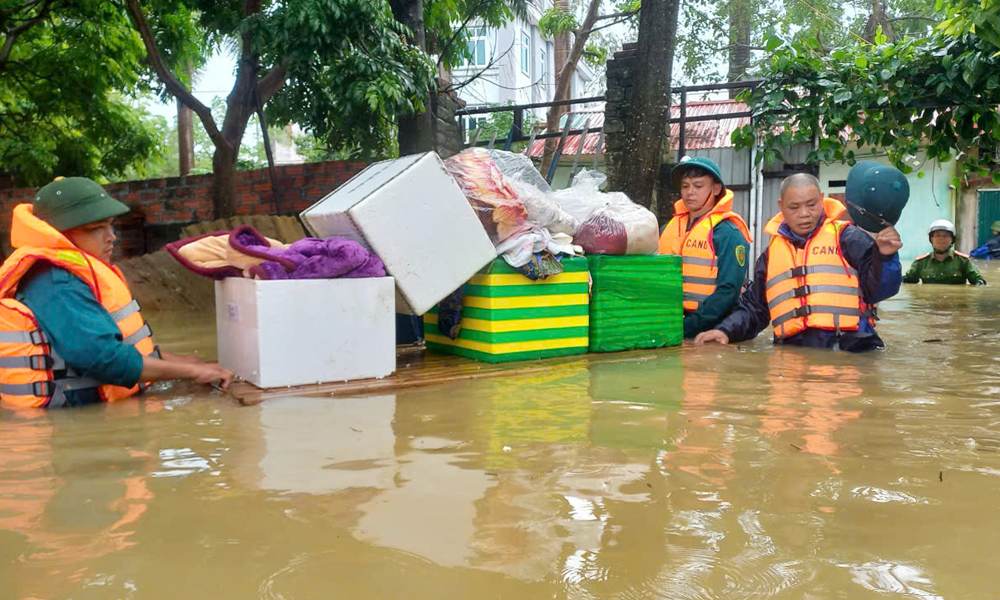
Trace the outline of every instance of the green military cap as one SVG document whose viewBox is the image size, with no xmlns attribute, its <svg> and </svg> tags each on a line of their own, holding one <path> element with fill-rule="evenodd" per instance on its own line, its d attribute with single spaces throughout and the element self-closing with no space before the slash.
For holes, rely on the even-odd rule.
<svg viewBox="0 0 1000 600">
<path fill-rule="evenodd" d="M 863 161 L 856 164 L 850 171 L 846 182 L 845 197 L 848 202 L 847 208 L 854 223 L 867 231 L 877 232 L 883 229 L 884 225 L 869 215 L 863 214 L 850 204 L 858 206 L 894 225 L 898 221 L 909 196 L 909 184 L 902 172 L 895 168 L 875 161 Z"/>
<path fill-rule="evenodd" d="M 682 176 L 687 169 L 693 167 L 699 167 L 711 173 L 714 178 L 723 186 L 723 191 L 725 191 L 725 183 L 721 175 L 721 171 L 717 163 L 709 158 L 701 157 L 694 157 L 684 156 L 678 164 L 674 166 L 671 172 L 671 177 L 673 185 L 676 190 L 680 190 Z"/>
<path fill-rule="evenodd" d="M 38 190 L 33 201 L 33 214 L 59 231 L 63 231 L 128 213 L 129 207 L 113 198 L 97 183 L 85 177 L 56 178 L 57 179 Z"/>
</svg>

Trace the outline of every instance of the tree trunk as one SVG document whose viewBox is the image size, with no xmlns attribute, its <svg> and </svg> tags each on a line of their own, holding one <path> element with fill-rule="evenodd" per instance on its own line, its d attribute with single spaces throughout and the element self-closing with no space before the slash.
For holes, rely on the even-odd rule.
<svg viewBox="0 0 1000 600">
<path fill-rule="evenodd" d="M 634 90 L 624 133 L 628 142 L 622 157 L 620 185 L 631 200 L 655 211 L 656 195 L 663 158 L 663 143 L 668 134 L 667 124 L 671 69 L 676 36 L 679 0 L 645 0 L 641 5 Z"/>
<path fill-rule="evenodd" d="M 751 18 L 749 0 L 730 0 L 729 7 L 729 70 L 727 80 L 731 82 L 744 78 L 750 66 L 750 52 Z M 729 96 L 732 100 L 744 90 L 738 89 L 730 89 Z"/>
<path fill-rule="evenodd" d="M 183 176 L 189 173 L 194 165 L 193 111 L 177 98 L 177 125 L 178 137 L 179 175 Z M 193 89 L 193 67 L 189 64 L 185 70 L 191 88 Z"/>
<path fill-rule="evenodd" d="M 871 12 L 867 21 L 863 38 L 870 43 L 874 43 L 879 27 L 882 27 L 882 33 L 890 42 L 895 41 L 896 37 L 893 26 L 886 13 L 885 6 L 883 0 L 871 0 Z"/>
<path fill-rule="evenodd" d="M 194 151 L 193 128 L 193 112 L 179 100 L 177 100 L 177 125 L 178 137 L 179 175 L 183 176 L 189 173 L 193 169 Z"/>
<path fill-rule="evenodd" d="M 560 40 L 563 36 L 557 36 L 554 52 L 556 71 L 556 79 L 552 101 L 570 100 L 572 90 L 572 82 L 576 67 L 583 54 L 592 29 L 597 21 L 601 0 L 590 0 L 588 10 L 583 22 L 575 33 L 572 46 L 564 55 L 564 59 L 560 62 Z M 559 130 L 559 122 L 562 115 L 569 110 L 567 106 L 553 106 L 548 110 L 546 125 L 546 132 L 551 133 Z M 541 171 L 544 177 L 547 172 L 558 146 L 558 138 L 547 138 L 545 144 L 541 164 Z M 568 11 L 568 0 L 556 0 L 556 6 Z"/>
<path fill-rule="evenodd" d="M 434 141 L 434 124 L 430 96 L 437 91 L 430 88 L 424 100 L 424 109 L 421 113 L 398 118 L 397 140 L 401 156 L 433 150 L 435 146 Z M 411 33 L 407 40 L 411 45 L 425 52 L 427 51 L 426 35 L 423 17 L 423 0 L 390 0 L 390 7 L 395 19 L 409 28 Z"/>
<path fill-rule="evenodd" d="M 214 209 L 213 219 L 230 218 L 235 215 L 236 202 L 235 187 L 238 150 L 217 145 L 213 158 L 213 178 L 210 190 Z"/>
</svg>

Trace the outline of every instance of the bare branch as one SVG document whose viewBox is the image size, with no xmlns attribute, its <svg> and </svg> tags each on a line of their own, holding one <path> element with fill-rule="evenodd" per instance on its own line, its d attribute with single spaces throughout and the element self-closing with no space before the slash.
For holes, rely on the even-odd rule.
<svg viewBox="0 0 1000 600">
<path fill-rule="evenodd" d="M 284 86 L 287 73 L 287 59 L 280 64 L 274 67 L 261 78 L 258 83 L 259 87 L 260 99 L 262 103 L 268 102 L 273 95 Z"/>
<path fill-rule="evenodd" d="M 686 5 L 688 9 L 699 16 L 711 25 L 721 35 L 727 37 L 729 36 L 729 29 L 715 19 L 688 3 Z"/>
<path fill-rule="evenodd" d="M 629 18 L 638 14 L 639 9 L 632 11 L 628 11 L 615 13 L 611 14 L 603 15 L 596 17 L 595 22 L 599 22 L 605 20 L 614 19 Z"/>
<path fill-rule="evenodd" d="M 904 16 L 887 19 L 888 22 L 896 22 L 900 21 L 913 20 L 926 21 L 932 23 L 938 22 L 933 18 L 916 15 L 908 15 Z"/>
<path fill-rule="evenodd" d="M 442 61 L 460 34 L 488 0 L 479 0 L 477 5 L 469 10 L 468 14 L 459 27 L 455 28 L 452 34 L 446 42 L 438 50 L 439 57 L 436 65 L 440 67 Z"/>
<path fill-rule="evenodd" d="M 482 76 L 487 71 L 499 63 L 502 58 L 506 56 L 512 51 L 514 45 L 513 41 L 506 51 L 498 55 L 494 54 L 494 55 L 484 68 L 470 78 L 456 85 L 452 84 L 441 90 L 440 93 L 447 93 L 454 92 L 467 86 Z"/>
<path fill-rule="evenodd" d="M 150 63 L 160 80 L 169 92 L 198 115 L 210 137 L 214 140 L 222 141 L 222 136 L 212 116 L 211 110 L 201 102 L 179 82 L 166 65 L 156 43 L 152 32 L 139 4 L 139 0 L 126 0 L 126 8 L 144 43 Z"/>
<path fill-rule="evenodd" d="M 12 50 L 14 43 L 19 36 L 46 18 L 51 9 L 51 6 L 54 0 L 45 0 L 38 13 L 33 17 L 26 20 L 21 24 L 7 32 L 2 48 L 0 48 L 0 71 L 3 71 Z M 25 5 L 24 8 L 30 7 L 38 2 L 33 2 Z"/>
</svg>

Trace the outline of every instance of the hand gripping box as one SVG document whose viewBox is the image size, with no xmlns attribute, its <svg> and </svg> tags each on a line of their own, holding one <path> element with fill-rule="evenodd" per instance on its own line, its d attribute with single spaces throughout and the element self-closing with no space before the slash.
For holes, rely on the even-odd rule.
<svg viewBox="0 0 1000 600">
<path fill-rule="evenodd" d="M 394 282 L 390 277 L 355 279 L 283 280 L 266 281 L 238 278 L 228 278 L 215 283 L 219 363 L 260 388 L 282 387 L 388 376 L 394 372 L 396 364 L 395 339 Z"/>
<path fill-rule="evenodd" d="M 459 287 L 496 256 L 495 249 L 473 209 L 437 154 L 429 152 L 372 164 L 302 213 L 301 217 L 310 233 L 317 237 L 342 237 L 352 239 L 364 245 L 382 259 L 388 273 L 397 281 L 397 312 L 421 315 Z"/>
</svg>

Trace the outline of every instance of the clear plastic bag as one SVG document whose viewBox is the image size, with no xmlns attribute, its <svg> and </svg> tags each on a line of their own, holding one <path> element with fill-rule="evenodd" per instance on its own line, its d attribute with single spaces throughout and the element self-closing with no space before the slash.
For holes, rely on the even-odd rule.
<svg viewBox="0 0 1000 600">
<path fill-rule="evenodd" d="M 550 195 L 566 213 L 580 221 L 580 226 L 574 234 L 574 243 L 582 246 L 587 254 L 658 254 L 658 226 L 656 218 L 650 211 L 628 199 L 624 193 L 618 192 L 605 193 L 598 189 L 606 180 L 606 176 L 598 172 L 583 170 L 577 175 L 571 188 L 557 191 Z"/>
<path fill-rule="evenodd" d="M 445 167 L 454 178 L 475 211 L 494 244 L 498 243 L 527 229 L 528 213 L 516 190 L 509 180 L 494 162 L 487 151 L 482 148 L 470 148 L 444 161 Z"/>
<path fill-rule="evenodd" d="M 509 180 L 526 184 L 542 192 L 547 193 L 552 191 L 550 186 L 536 168 L 530 158 L 524 155 L 501 150 L 488 150 L 489 155 L 500 170 Z"/>
</svg>

